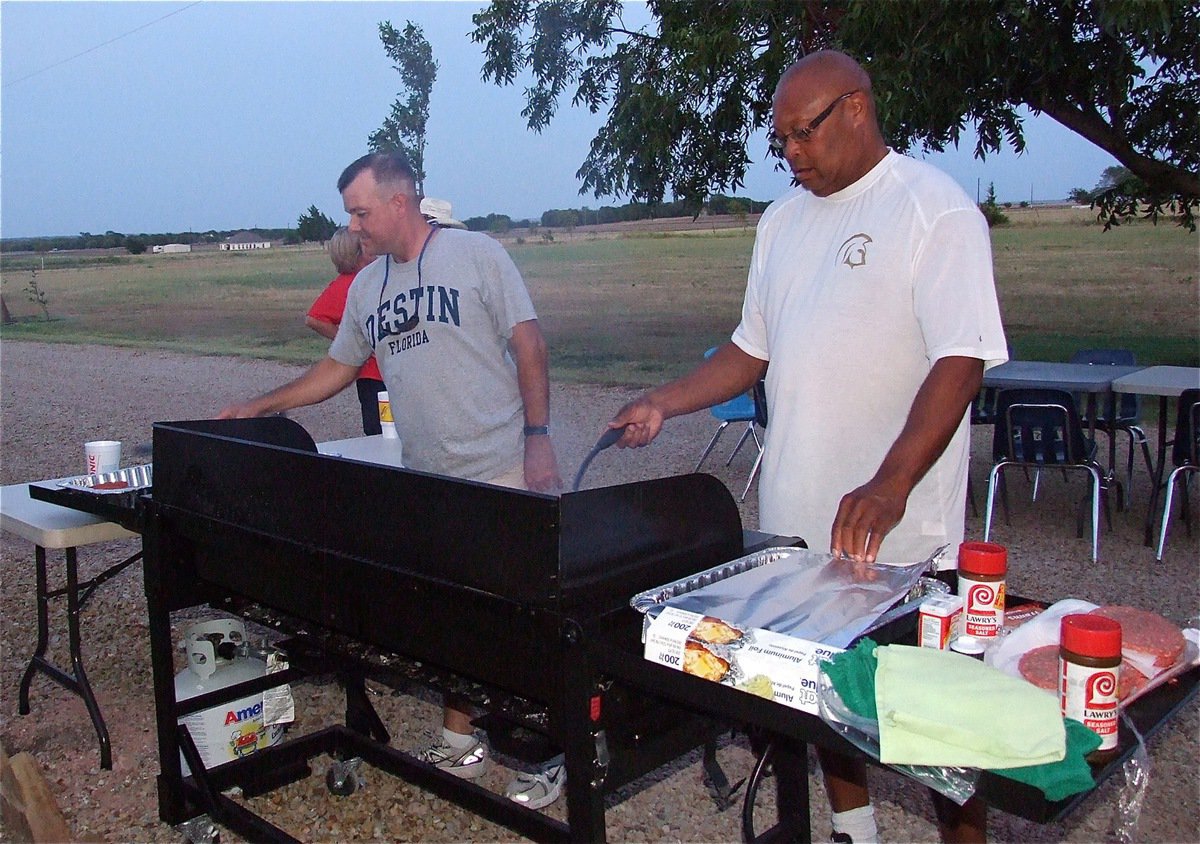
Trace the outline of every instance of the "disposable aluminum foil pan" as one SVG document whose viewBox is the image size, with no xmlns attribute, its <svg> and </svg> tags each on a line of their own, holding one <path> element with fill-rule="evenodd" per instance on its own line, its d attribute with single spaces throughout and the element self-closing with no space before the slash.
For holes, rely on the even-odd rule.
<svg viewBox="0 0 1200 844">
<path fill-rule="evenodd" d="M 630 605 L 639 612 L 646 613 L 652 608 L 666 603 L 673 598 L 687 594 L 714 583 L 760 566 L 775 562 L 796 553 L 801 549 L 790 547 L 777 547 L 764 549 L 678 580 L 642 592 L 631 598 Z"/>
<path fill-rule="evenodd" d="M 116 471 L 75 477 L 59 481 L 58 486 L 67 489 L 76 489 L 97 494 L 122 494 L 152 487 L 152 463 L 144 465 L 124 468 Z"/>
<path fill-rule="evenodd" d="M 913 600 L 945 589 L 939 581 L 921 576 L 936 558 L 909 565 L 855 564 L 834 558 L 830 554 L 795 548 L 770 548 L 636 595 L 629 603 L 647 617 L 644 627 L 667 605 L 737 624 L 843 647 L 899 606 L 915 608 L 920 602 Z"/>
</svg>

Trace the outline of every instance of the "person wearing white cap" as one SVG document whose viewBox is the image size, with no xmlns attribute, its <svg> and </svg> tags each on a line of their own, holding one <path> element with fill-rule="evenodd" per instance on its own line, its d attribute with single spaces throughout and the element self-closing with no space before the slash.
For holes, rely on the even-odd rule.
<svg viewBox="0 0 1200 844">
<path fill-rule="evenodd" d="M 452 216 L 452 204 L 447 200 L 428 197 L 423 197 L 420 202 L 420 211 L 427 221 L 444 228 L 467 229 L 466 225 Z"/>
</svg>

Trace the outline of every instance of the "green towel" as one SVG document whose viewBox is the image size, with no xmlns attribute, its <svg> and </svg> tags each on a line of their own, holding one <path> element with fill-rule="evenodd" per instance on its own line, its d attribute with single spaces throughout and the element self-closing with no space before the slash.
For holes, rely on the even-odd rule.
<svg viewBox="0 0 1200 844">
<path fill-rule="evenodd" d="M 881 761 L 886 763 L 1003 769 L 1060 761 L 1065 756 L 1065 727 L 1056 699 L 1030 684 L 957 653 L 902 645 L 891 645 L 877 649 L 876 704 L 879 715 Z"/>
<path fill-rule="evenodd" d="M 1066 753 L 1063 761 L 994 771 L 1000 775 L 1032 786 L 1041 790 L 1049 801 L 1056 801 L 1093 787 L 1095 783 L 1090 766 L 1085 759 L 1086 755 L 1099 748 L 1101 737 L 1074 719 L 1064 719 L 1066 733 Z"/>
<path fill-rule="evenodd" d="M 836 654 L 821 665 L 823 671 L 827 674 L 846 707 L 856 714 L 872 720 L 878 720 L 875 697 L 875 674 L 877 666 L 876 652 L 877 644 L 868 638 L 860 641 L 854 648 Z"/>
<path fill-rule="evenodd" d="M 1077 721 L 1062 719 L 1065 725 L 1065 754 L 1062 761 L 1024 766 L 995 771 L 999 775 L 1028 784 L 1042 791 L 1049 800 L 1055 801 L 1092 788 L 1094 783 L 1090 767 L 1084 757 L 1099 746 L 1100 738 Z M 845 705 L 858 715 L 878 720 L 875 701 L 876 643 L 869 639 L 862 639 L 854 648 L 835 655 L 821 665 Z"/>
</svg>

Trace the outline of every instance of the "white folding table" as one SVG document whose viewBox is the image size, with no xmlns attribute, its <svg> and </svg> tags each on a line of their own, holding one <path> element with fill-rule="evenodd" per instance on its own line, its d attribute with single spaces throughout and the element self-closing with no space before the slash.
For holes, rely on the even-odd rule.
<svg viewBox="0 0 1200 844">
<path fill-rule="evenodd" d="M 317 448 L 320 453 L 331 456 L 335 456 L 399 468 L 403 468 L 402 458 L 403 454 L 401 439 L 395 438 L 386 438 L 381 435 L 369 435 L 317 443 Z"/>
<path fill-rule="evenodd" d="M 29 483 L 0 486 L 0 527 L 29 541 L 35 545 L 37 618 L 37 645 L 20 683 L 18 709 L 20 715 L 28 714 L 30 685 L 35 674 L 42 673 L 83 699 L 99 739 L 102 768 L 112 769 L 111 747 L 107 728 L 84 669 L 81 647 L 80 612 L 95 588 L 141 558 L 141 551 L 81 584 L 78 579 L 77 548 L 92 544 L 135 537 L 139 535 L 117 524 L 81 511 L 33 499 L 29 494 Z M 71 671 L 57 667 L 47 656 L 49 640 L 48 608 L 50 599 L 64 595 L 67 600 L 67 614 Z M 54 590 L 48 588 L 46 549 L 63 550 L 66 564 L 66 587 Z"/>
</svg>

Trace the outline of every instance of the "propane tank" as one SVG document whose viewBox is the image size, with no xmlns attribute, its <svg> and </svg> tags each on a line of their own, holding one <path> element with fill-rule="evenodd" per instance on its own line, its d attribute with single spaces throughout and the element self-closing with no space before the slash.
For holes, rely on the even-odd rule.
<svg viewBox="0 0 1200 844">
<path fill-rule="evenodd" d="M 267 667 L 263 661 L 246 655 L 245 625 L 239 620 L 230 618 L 197 623 L 186 629 L 183 645 L 187 658 L 188 667 L 176 675 L 174 682 L 176 701 L 182 702 L 196 696 L 264 676 Z M 179 723 L 187 726 L 206 769 L 243 757 L 260 748 L 274 746 L 282 740 L 284 729 L 282 724 L 263 726 L 263 694 L 258 693 L 180 718 Z M 187 777 L 191 772 L 181 753 L 182 774 Z"/>
</svg>

